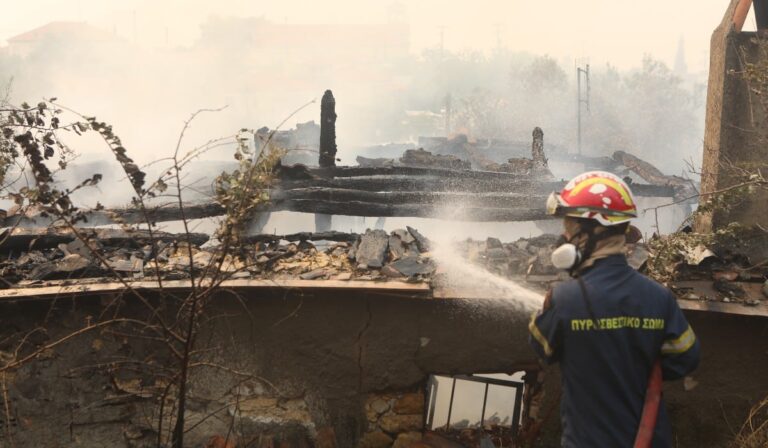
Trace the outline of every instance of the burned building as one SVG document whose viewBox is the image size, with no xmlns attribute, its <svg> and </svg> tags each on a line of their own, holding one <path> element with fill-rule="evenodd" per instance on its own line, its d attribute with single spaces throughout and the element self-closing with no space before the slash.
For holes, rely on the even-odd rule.
<svg viewBox="0 0 768 448">
<path fill-rule="evenodd" d="M 260 235 L 248 237 L 241 259 L 225 259 L 222 270 L 229 272 L 210 294 L 196 337 L 199 342 L 189 372 L 185 444 L 193 446 L 385 447 L 478 446 L 484 437 L 497 446 L 517 446 L 538 435 L 544 446 L 556 439 L 558 373 L 539 364 L 526 344 L 528 316 L 537 305 L 537 292 L 563 277 L 547 262 L 556 238 L 548 236 L 506 243 L 496 240 L 456 243 L 451 254 L 466 263 L 458 277 L 430 239 L 412 228 L 390 232 Z M 162 324 L 173 328 L 191 290 L 209 285 L 198 276 L 216 257 L 202 236 L 192 242 L 186 235 L 157 234 L 154 244 L 144 232 L 84 231 L 86 243 L 67 231 L 16 229 L 3 233 L 2 256 L 4 287 L 0 292 L 3 326 L 4 441 L 22 446 L 118 445 L 151 446 L 168 439 L 174 413 L 172 378 L 179 374 L 177 345 L 163 338 Z M 768 385 L 763 374 L 746 381 L 730 381 L 737 371 L 765 372 L 768 362 L 760 348 L 748 342 L 765 329 L 768 306 L 758 283 L 729 275 L 743 261 L 716 250 L 678 260 L 677 275 L 669 281 L 703 345 L 703 367 L 685 381 L 667 384 L 665 392 L 680 446 L 723 446 L 730 436 L 719 430 L 722 418 L 742 419 L 745 400 L 753 401 Z M 501 284 L 457 281 L 478 269 L 526 286 L 513 293 Z M 630 260 L 639 268 L 648 269 L 646 246 L 631 246 Z M 87 248 L 97 245 L 107 266 L 88 255 Z"/>
</svg>

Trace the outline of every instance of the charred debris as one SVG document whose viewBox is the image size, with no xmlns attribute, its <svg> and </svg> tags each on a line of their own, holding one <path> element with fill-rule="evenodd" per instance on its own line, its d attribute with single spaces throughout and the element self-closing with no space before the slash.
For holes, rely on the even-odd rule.
<svg viewBox="0 0 768 448">
<path fill-rule="evenodd" d="M 126 280 L 185 280 L 214 262 L 221 252 L 206 234 L 177 234 L 154 232 L 154 242 L 145 230 L 79 229 L 80 239 L 71 230 L 52 228 L 43 229 L 13 228 L 3 230 L 0 236 L 0 287 L 4 289 L 105 282 L 110 281 L 116 273 Z M 415 228 L 408 227 L 387 233 L 383 230 L 369 230 L 362 234 L 337 232 L 305 232 L 287 235 L 263 234 L 248 236 L 237 253 L 227 255 L 221 267 L 228 278 L 261 280 L 364 281 L 378 282 L 397 281 L 423 283 L 440 290 L 444 273 L 439 260 L 433 256 L 434 243 Z M 656 238 L 648 244 L 635 240 L 628 244 L 627 256 L 631 266 L 664 282 L 684 301 L 729 303 L 762 309 L 768 302 L 768 267 L 757 265 L 745 255 L 733 251 L 730 247 L 714 244 L 709 247 L 678 240 L 675 246 L 661 245 Z M 544 235 L 505 243 L 494 237 L 481 241 L 469 239 L 453 243 L 452 255 L 501 277 L 528 284 L 535 289 L 542 290 L 569 277 L 551 264 L 550 258 L 559 238 L 555 235 Z M 102 259 L 95 258 L 93 252 L 101 254 Z"/>
<path fill-rule="evenodd" d="M 221 216 L 225 210 L 216 203 L 155 207 L 144 210 L 130 209 L 93 210 L 84 214 L 85 222 L 92 227 L 120 223 L 124 229 L 81 228 L 77 231 L 52 227 L 53 219 L 33 210 L 1 216 L 0 252 L 3 288 L 29 287 L 52 281 L 82 281 L 107 277 L 108 271 L 124 278 L 178 280 L 190 278 L 215 261 L 233 278 L 323 280 L 401 280 L 437 284 L 442 270 L 430 252 L 430 241 L 413 227 L 394 231 L 372 230 L 359 234 L 320 231 L 290 235 L 253 234 L 246 237 L 236 251 L 219 251 L 207 234 L 173 234 L 129 229 L 135 224 Z M 283 210 L 311 213 L 328 218 L 333 215 L 384 217 L 433 217 L 452 220 L 512 222 L 548 219 L 542 208 L 547 193 L 562 188 L 565 182 L 554 180 L 544 148 L 544 131 L 534 128 L 528 154 L 497 163 L 495 154 L 509 142 L 471 141 L 465 137 L 420 139 L 429 149 L 406 149 L 399 159 L 357 157 L 359 166 L 336 166 L 335 98 L 329 89 L 322 98 L 320 127 L 310 122 L 293 131 L 274 134 L 265 128 L 256 133 L 256 139 L 273 138 L 310 150 L 308 142 L 318 141 L 318 167 L 280 163 L 275 169 L 276 180 L 269 190 L 269 200 L 258 211 L 263 214 Z M 712 250 L 706 260 L 694 263 L 686 254 L 697 249 L 681 244 L 668 249 L 668 245 L 629 244 L 629 255 L 633 267 L 640 269 L 675 287 L 671 282 L 712 280 L 714 286 L 701 293 L 701 283 L 676 288 L 686 299 L 732 301 L 757 306 L 765 298 L 740 285 L 745 282 L 763 286 L 768 273 L 746 257 Z M 553 234 L 506 243 L 493 239 L 456 243 L 458 255 L 498 275 L 544 286 L 564 278 L 548 260 L 557 238 Z M 586 169 L 606 169 L 624 176 L 633 174 L 648 183 L 631 185 L 636 196 L 667 197 L 683 203 L 695 197 L 696 185 L 686 178 L 666 175 L 649 163 L 627 152 L 618 151 L 610 157 L 583 157 L 556 150 L 549 157 L 580 162 Z M 218 259 L 220 253 L 227 253 L 225 260 Z"/>
</svg>

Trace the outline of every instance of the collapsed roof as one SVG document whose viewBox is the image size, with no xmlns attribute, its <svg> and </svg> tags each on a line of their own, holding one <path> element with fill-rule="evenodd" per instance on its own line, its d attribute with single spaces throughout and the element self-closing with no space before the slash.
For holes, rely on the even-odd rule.
<svg viewBox="0 0 768 448">
<path fill-rule="evenodd" d="M 462 289 L 456 287 L 449 264 L 455 259 L 502 279 L 510 279 L 540 292 L 555 282 L 567 279 L 567 275 L 553 267 L 549 259 L 557 241 L 556 235 L 544 235 L 505 243 L 493 237 L 485 241 L 469 240 L 452 243 L 448 255 L 435 256 L 436 245 L 416 229 L 409 227 L 387 233 L 383 230 L 369 230 L 362 234 L 336 232 L 302 233 L 287 235 L 255 235 L 246 237 L 237 251 L 223 254 L 206 234 L 176 234 L 138 230 L 100 229 L 44 229 L 6 228 L 0 234 L 1 297 L 35 296 L 38 289 L 124 281 L 139 282 L 146 288 L 158 281 L 189 281 L 193 274 L 198 277 L 214 264 L 227 280 L 266 282 L 274 286 L 293 284 L 305 287 L 330 283 L 336 287 L 365 288 L 370 287 L 420 291 L 428 296 L 448 298 L 488 297 L 510 293 L 503 290 L 494 292 L 480 285 Z M 677 294 L 683 308 L 746 314 L 768 315 L 768 266 L 753 265 L 744 255 L 702 246 L 690 247 L 680 246 L 671 253 L 653 241 L 649 244 L 628 244 L 628 260 L 633 267 L 662 280 Z M 659 266 L 667 266 L 664 277 L 658 272 Z"/>
</svg>

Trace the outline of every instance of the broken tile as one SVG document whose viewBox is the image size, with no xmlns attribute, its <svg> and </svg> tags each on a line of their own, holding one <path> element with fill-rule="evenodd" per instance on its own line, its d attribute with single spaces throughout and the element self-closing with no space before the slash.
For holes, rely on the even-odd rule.
<svg viewBox="0 0 768 448">
<path fill-rule="evenodd" d="M 356 259 L 358 263 L 364 265 L 369 268 L 381 268 L 383 265 L 387 248 L 389 243 L 389 239 L 387 233 L 382 230 L 377 229 L 375 230 L 368 230 L 361 238 L 356 254 Z"/>
<path fill-rule="evenodd" d="M 493 249 L 502 249 L 503 247 L 501 242 L 498 238 L 488 237 L 486 241 L 486 247 L 488 250 Z"/>
<path fill-rule="evenodd" d="M 407 230 L 413 237 L 420 252 L 427 252 L 431 250 L 431 245 L 430 241 L 415 229 L 407 225 Z"/>
<path fill-rule="evenodd" d="M 334 280 L 346 281 L 351 279 L 353 275 L 349 272 L 343 272 L 332 276 L 331 279 Z"/>
<path fill-rule="evenodd" d="M 411 234 L 407 230 L 403 229 L 397 229 L 391 232 L 392 236 L 397 236 L 402 242 L 403 244 L 408 245 L 411 243 L 415 242 L 415 240 Z"/>
<path fill-rule="evenodd" d="M 89 268 L 93 267 L 90 261 L 84 257 L 76 254 L 71 254 L 59 260 L 38 265 L 29 273 L 28 278 L 34 280 L 58 279 L 78 276 Z"/>
<path fill-rule="evenodd" d="M 436 268 L 434 262 L 430 259 L 420 258 L 422 257 L 410 256 L 389 264 L 388 266 L 408 277 L 419 275 L 427 275 L 433 273 Z"/>
<path fill-rule="evenodd" d="M 724 295 L 728 298 L 743 298 L 746 294 L 745 290 L 739 285 L 735 283 L 732 283 L 721 279 L 713 281 L 713 288 Z"/>
<path fill-rule="evenodd" d="M 381 274 L 392 278 L 402 278 L 403 274 L 394 268 L 390 265 L 386 265 L 380 269 Z"/>
<path fill-rule="evenodd" d="M 731 282 L 739 278 L 739 273 L 734 271 L 715 271 L 711 274 L 714 280 L 719 280 Z"/>
<path fill-rule="evenodd" d="M 403 242 L 398 236 L 394 235 L 389 235 L 389 246 L 390 260 L 394 261 L 399 259 L 405 256 L 408 251 L 408 249 Z"/>
<path fill-rule="evenodd" d="M 324 277 L 328 274 L 328 269 L 324 268 L 319 268 L 306 273 L 300 275 L 301 280 L 314 280 L 319 278 Z"/>
</svg>

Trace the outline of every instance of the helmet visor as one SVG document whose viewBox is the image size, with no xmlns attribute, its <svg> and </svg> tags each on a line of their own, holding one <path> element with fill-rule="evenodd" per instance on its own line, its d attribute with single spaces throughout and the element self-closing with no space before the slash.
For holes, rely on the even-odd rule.
<svg viewBox="0 0 768 448">
<path fill-rule="evenodd" d="M 552 192 L 548 197 L 546 203 L 546 213 L 549 215 L 556 215 L 560 206 L 558 198 L 558 194 L 556 192 Z"/>
</svg>

